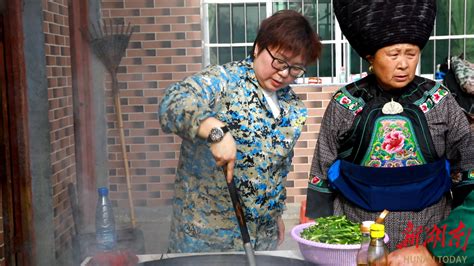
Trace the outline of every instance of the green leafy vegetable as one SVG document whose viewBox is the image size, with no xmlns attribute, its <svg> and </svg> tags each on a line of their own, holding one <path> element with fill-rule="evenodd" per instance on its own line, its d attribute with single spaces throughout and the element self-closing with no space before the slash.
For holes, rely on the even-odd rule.
<svg viewBox="0 0 474 266">
<path fill-rule="evenodd" d="M 344 216 L 336 216 L 320 217 L 315 220 L 316 223 L 307 228 L 303 229 L 301 233 L 301 237 L 307 240 L 324 243 L 331 244 L 360 244 L 361 238 L 360 224 L 353 222 L 349 220 Z"/>
</svg>

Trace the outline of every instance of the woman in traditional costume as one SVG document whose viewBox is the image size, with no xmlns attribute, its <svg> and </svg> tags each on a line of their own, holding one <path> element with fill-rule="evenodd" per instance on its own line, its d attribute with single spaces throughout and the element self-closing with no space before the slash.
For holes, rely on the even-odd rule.
<svg viewBox="0 0 474 266">
<path fill-rule="evenodd" d="M 383 209 L 391 211 L 385 220 L 386 231 L 390 238 L 389 249 L 423 243 L 426 233 L 437 223 L 448 215 L 451 209 L 451 191 L 454 175 L 458 179 L 472 179 L 474 164 L 474 137 L 465 115 L 448 89 L 440 83 L 415 75 L 421 51 L 427 42 L 433 28 L 436 11 L 436 0 L 371 1 L 333 0 L 334 10 L 343 33 L 356 52 L 370 64 L 368 76 L 340 88 L 333 96 L 324 114 L 311 168 L 307 198 L 306 215 L 311 218 L 333 215 L 345 215 L 352 221 L 374 220 Z"/>
</svg>

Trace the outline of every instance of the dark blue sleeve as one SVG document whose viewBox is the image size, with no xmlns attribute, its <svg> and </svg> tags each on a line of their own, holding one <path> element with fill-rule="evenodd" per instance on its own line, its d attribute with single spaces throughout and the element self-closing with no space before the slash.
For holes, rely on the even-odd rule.
<svg viewBox="0 0 474 266">
<path fill-rule="evenodd" d="M 310 183 L 307 190 L 306 209 L 306 217 L 313 219 L 320 217 L 330 216 L 333 215 L 334 210 L 333 209 L 333 202 L 335 197 L 334 193 L 328 190 L 327 191 L 323 191 L 319 189 L 314 188 L 312 184 Z"/>
</svg>

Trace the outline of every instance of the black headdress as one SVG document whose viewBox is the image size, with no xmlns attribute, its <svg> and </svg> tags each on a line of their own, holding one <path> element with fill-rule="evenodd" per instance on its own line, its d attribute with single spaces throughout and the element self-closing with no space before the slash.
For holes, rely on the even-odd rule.
<svg viewBox="0 0 474 266">
<path fill-rule="evenodd" d="M 367 55 L 374 55 L 377 50 L 383 47 L 399 43 L 410 43 L 419 46 L 420 50 L 424 47 L 427 42 L 432 31 L 436 14 L 436 0 L 333 0 L 334 11 L 343 33 L 351 45 L 364 60 Z"/>
</svg>

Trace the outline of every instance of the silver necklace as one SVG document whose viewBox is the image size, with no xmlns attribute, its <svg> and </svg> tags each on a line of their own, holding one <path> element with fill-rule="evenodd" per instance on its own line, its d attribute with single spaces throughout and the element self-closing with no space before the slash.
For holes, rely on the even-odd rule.
<svg viewBox="0 0 474 266">
<path fill-rule="evenodd" d="M 383 105 L 382 112 L 384 114 L 397 114 L 402 113 L 404 109 L 403 108 L 401 104 L 393 100 L 393 98 L 391 98 L 391 101 Z"/>
</svg>

